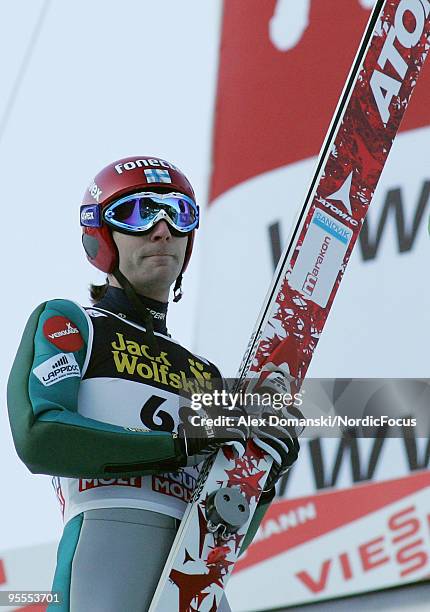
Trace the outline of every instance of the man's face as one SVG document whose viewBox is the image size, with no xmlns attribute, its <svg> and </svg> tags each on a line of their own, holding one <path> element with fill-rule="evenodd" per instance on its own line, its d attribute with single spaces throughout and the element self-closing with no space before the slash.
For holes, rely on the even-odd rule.
<svg viewBox="0 0 430 612">
<path fill-rule="evenodd" d="M 147 235 L 130 235 L 113 231 L 112 235 L 119 253 L 120 270 L 135 288 L 138 293 L 163 301 L 167 301 L 170 287 L 181 271 L 186 251 L 188 236 L 179 237 L 172 234 L 166 221 L 160 220 Z"/>
</svg>

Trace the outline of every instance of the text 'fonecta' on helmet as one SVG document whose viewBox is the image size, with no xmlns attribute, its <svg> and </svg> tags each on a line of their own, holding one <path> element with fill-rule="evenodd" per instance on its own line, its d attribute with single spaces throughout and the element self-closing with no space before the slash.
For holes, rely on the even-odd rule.
<svg viewBox="0 0 430 612">
<path fill-rule="evenodd" d="M 192 186 L 186 177 L 177 167 L 163 159 L 143 156 L 124 158 L 113 162 L 100 171 L 86 190 L 82 202 L 82 206 L 92 205 L 94 212 L 94 223 L 88 224 L 88 220 L 84 220 L 82 240 L 88 260 L 96 267 L 106 273 L 113 273 L 118 269 L 119 261 L 118 250 L 113 240 L 109 226 L 103 221 L 102 212 L 105 207 L 127 194 L 143 190 L 148 191 L 170 190 L 181 193 L 189 197 L 195 202 L 195 196 Z M 183 266 L 178 279 L 182 276 L 190 260 L 194 239 L 194 229 L 188 236 L 188 241 Z"/>
</svg>

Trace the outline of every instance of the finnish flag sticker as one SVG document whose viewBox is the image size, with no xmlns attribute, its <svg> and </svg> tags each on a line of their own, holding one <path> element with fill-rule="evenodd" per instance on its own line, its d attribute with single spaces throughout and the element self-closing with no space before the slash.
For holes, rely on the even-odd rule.
<svg viewBox="0 0 430 612">
<path fill-rule="evenodd" d="M 352 230 L 320 209 L 316 209 L 289 279 L 289 285 L 320 306 L 325 307 L 332 291 L 353 234 Z"/>
<path fill-rule="evenodd" d="M 148 183 L 171 183 L 172 181 L 168 170 L 158 169 L 145 169 L 144 172 Z"/>
</svg>

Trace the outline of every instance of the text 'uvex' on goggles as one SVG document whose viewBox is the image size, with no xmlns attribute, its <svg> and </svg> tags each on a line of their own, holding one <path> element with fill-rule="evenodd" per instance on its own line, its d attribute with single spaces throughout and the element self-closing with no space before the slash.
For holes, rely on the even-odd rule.
<svg viewBox="0 0 430 612">
<path fill-rule="evenodd" d="M 165 220 L 172 229 L 173 233 L 181 235 L 186 234 L 198 227 L 199 219 L 199 208 L 191 198 L 179 193 L 171 193 L 163 194 L 151 192 L 141 192 L 128 195 L 110 204 L 103 212 L 103 217 L 106 223 L 119 231 L 129 233 L 143 233 L 151 230 L 158 221 Z"/>
</svg>

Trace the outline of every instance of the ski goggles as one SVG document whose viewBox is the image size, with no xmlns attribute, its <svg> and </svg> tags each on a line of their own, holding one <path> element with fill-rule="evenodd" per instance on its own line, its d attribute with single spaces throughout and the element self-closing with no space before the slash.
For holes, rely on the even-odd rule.
<svg viewBox="0 0 430 612">
<path fill-rule="evenodd" d="M 118 231 L 125 233 L 144 233 L 150 231 L 158 221 L 165 220 L 170 226 L 173 234 L 180 235 L 187 234 L 197 228 L 199 223 L 199 208 L 191 198 L 179 193 L 171 193 L 163 194 L 151 192 L 141 192 L 126 196 L 110 204 L 103 212 L 103 218 L 106 223 Z"/>
</svg>

